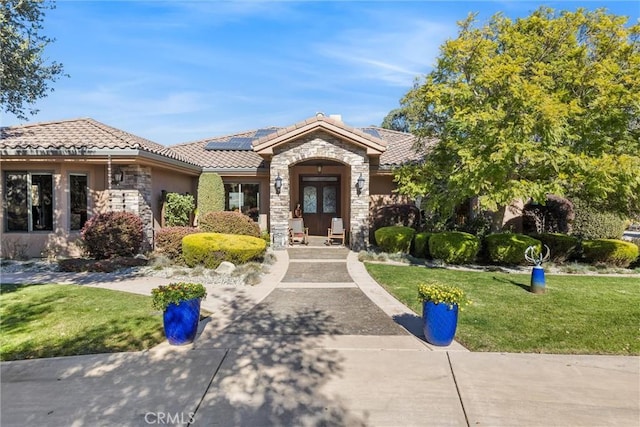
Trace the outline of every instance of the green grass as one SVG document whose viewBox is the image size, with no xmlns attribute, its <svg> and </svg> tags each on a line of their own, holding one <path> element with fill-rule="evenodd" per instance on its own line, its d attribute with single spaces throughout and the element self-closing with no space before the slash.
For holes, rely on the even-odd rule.
<svg viewBox="0 0 640 427">
<path fill-rule="evenodd" d="M 397 266 L 367 263 L 366 267 L 372 277 L 399 300 L 418 314 L 422 316 L 422 307 L 417 298 L 417 285 L 424 280 L 435 280 L 460 286 L 474 303 L 460 313 L 456 340 L 472 351 L 636 355 L 640 354 L 640 279 L 628 277 L 546 275 L 546 294 L 537 295 L 528 291 L 530 278 L 529 274 L 511 274 L 492 272 L 473 272 L 414 266 Z"/>
<path fill-rule="evenodd" d="M 164 340 L 161 313 L 154 310 L 151 305 L 151 297 L 110 290 L 71 285 L 48 284 L 44 285 L 4 285 L 0 286 L 0 360 L 14 360 L 99 353 L 142 350 L 158 344 Z"/>
</svg>

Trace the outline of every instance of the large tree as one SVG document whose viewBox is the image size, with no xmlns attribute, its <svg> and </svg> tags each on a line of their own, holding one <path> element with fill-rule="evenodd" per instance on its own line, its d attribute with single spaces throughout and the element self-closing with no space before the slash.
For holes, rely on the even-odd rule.
<svg viewBox="0 0 640 427">
<path fill-rule="evenodd" d="M 4 112 L 11 113 L 21 119 L 27 119 L 27 113 L 36 115 L 37 111 L 33 106 L 37 100 L 47 95 L 52 89 L 48 85 L 63 74 L 63 66 L 56 62 L 47 63 L 43 55 L 45 47 L 54 40 L 40 34 L 46 9 L 54 9 L 54 4 L 46 0 L 1 0 L 0 7 L 0 103 Z"/>
<path fill-rule="evenodd" d="M 389 112 L 385 117 L 381 125 L 382 128 L 387 129 L 393 130 L 401 132 L 410 132 L 410 127 L 409 123 L 407 119 L 407 115 L 402 108 L 398 108 Z"/>
<path fill-rule="evenodd" d="M 514 21 L 500 14 L 494 15 L 486 25 L 478 26 L 474 15 L 459 23 L 458 38 L 444 42 L 434 70 L 416 83 L 403 99 L 402 104 L 419 142 L 415 149 L 424 150 L 427 143 L 435 137 L 440 141 L 429 149 L 423 163 L 406 166 L 396 172 L 400 193 L 412 195 L 427 195 L 427 208 L 447 214 L 466 199 L 478 196 L 481 208 L 500 212 L 514 200 L 520 199 L 544 202 L 548 193 L 567 196 L 579 196 L 603 208 L 626 214 L 640 212 L 640 24 L 627 25 L 627 18 L 608 14 L 605 10 L 560 12 L 541 7 L 528 17 Z"/>
</svg>

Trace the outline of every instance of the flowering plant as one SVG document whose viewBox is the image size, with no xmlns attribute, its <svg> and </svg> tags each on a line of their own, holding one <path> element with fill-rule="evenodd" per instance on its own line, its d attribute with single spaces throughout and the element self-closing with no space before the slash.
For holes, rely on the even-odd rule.
<svg viewBox="0 0 640 427">
<path fill-rule="evenodd" d="M 419 301 L 424 302 L 431 301 L 435 304 L 446 303 L 451 308 L 457 304 L 461 311 L 464 306 L 470 304 L 471 302 L 466 296 L 463 290 L 455 286 L 443 284 L 436 282 L 430 282 L 426 283 L 422 283 L 418 285 L 418 297 Z"/>
<path fill-rule="evenodd" d="M 179 282 L 177 283 L 171 283 L 165 286 L 163 285 L 159 286 L 151 290 L 152 300 L 152 304 L 154 308 L 164 311 L 171 303 L 178 305 L 183 301 L 194 299 L 202 299 L 206 298 L 206 289 L 202 284 L 194 283 Z"/>
</svg>

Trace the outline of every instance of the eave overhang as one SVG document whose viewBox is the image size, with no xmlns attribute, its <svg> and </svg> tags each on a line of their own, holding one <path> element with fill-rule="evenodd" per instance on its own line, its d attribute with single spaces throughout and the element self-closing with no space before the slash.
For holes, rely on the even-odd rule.
<svg viewBox="0 0 640 427">
<path fill-rule="evenodd" d="M 141 161 L 145 161 L 158 166 L 177 168 L 183 171 L 198 174 L 202 171 L 201 167 L 193 164 L 159 154 L 137 149 L 110 149 L 74 148 L 46 149 L 31 148 L 27 149 L 4 149 L 0 150 L 0 158 L 4 161 L 54 161 L 58 162 L 65 161 L 84 161 L 94 163 L 107 161 L 110 157 L 113 163 L 121 163 Z"/>
</svg>

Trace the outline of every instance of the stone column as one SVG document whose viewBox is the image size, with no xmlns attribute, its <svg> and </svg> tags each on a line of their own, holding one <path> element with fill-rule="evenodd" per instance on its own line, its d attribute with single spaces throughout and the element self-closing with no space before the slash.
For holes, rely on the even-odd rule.
<svg viewBox="0 0 640 427">
<path fill-rule="evenodd" d="M 110 190 L 109 207 L 111 211 L 122 212 L 131 212 L 137 215 L 141 218 L 143 225 L 143 239 L 142 250 L 147 251 L 151 250 L 153 246 L 153 213 L 151 207 L 151 168 L 135 165 L 131 165 L 122 168 L 124 174 L 124 178 L 123 182 L 116 185 Z"/>
</svg>

